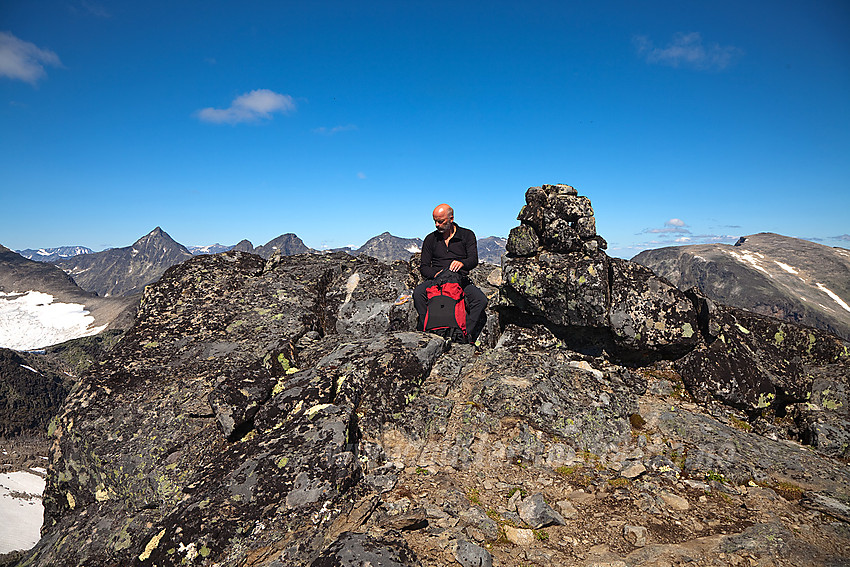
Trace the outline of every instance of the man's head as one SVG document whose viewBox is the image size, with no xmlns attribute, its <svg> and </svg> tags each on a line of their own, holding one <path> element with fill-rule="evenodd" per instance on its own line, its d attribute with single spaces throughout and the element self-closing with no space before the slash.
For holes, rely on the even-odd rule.
<svg viewBox="0 0 850 567">
<path fill-rule="evenodd" d="M 452 230 L 453 216 L 453 209 L 447 204 L 440 204 L 433 210 L 433 220 L 438 231 L 443 234 L 450 234 Z"/>
</svg>

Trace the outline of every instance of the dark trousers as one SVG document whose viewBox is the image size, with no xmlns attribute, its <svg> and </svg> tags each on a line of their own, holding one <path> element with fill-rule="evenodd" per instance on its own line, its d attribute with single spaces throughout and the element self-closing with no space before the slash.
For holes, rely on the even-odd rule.
<svg viewBox="0 0 850 567">
<path fill-rule="evenodd" d="M 487 298 L 482 291 L 466 279 L 463 289 L 465 297 L 465 302 L 467 314 L 467 332 L 472 342 L 476 339 L 481 330 L 478 325 L 483 325 L 483 315 L 488 302 Z M 424 322 L 427 309 L 427 288 L 431 283 L 427 281 L 418 285 L 413 292 L 413 298 L 414 306 L 419 316 L 417 330 L 424 330 Z"/>
</svg>

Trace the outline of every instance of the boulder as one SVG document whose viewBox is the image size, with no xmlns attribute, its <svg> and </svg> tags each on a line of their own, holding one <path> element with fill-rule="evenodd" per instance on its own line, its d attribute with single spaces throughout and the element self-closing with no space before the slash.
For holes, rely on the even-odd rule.
<svg viewBox="0 0 850 567">
<path fill-rule="evenodd" d="M 506 247 L 506 251 L 509 256 L 516 256 L 523 257 L 532 256 L 537 253 L 539 245 L 539 240 L 535 231 L 530 225 L 523 224 L 510 230 Z"/>
<path fill-rule="evenodd" d="M 618 345 L 625 350 L 645 355 L 662 355 L 672 358 L 683 355 L 695 347 L 700 340 L 696 311 L 690 299 L 680 290 L 642 265 L 617 258 L 609 258 L 611 270 L 611 301 L 608 315 L 612 332 Z"/>
<path fill-rule="evenodd" d="M 548 504 L 541 493 L 536 493 L 521 502 L 517 507 L 518 512 L 523 521 L 534 529 L 538 529 L 553 525 L 565 525 L 565 519 Z"/>
<path fill-rule="evenodd" d="M 502 306 L 517 308 L 523 312 L 540 317 L 557 325 L 588 327 L 608 327 L 608 258 L 602 254 L 592 257 L 579 253 L 564 254 L 544 252 L 533 258 L 505 258 L 503 267 Z"/>
<path fill-rule="evenodd" d="M 702 403 L 715 399 L 736 408 L 753 411 L 769 409 L 782 417 L 788 404 L 805 402 L 812 392 L 812 377 L 804 369 L 804 361 L 818 365 L 837 361 L 846 356 L 846 347 L 840 339 L 826 332 L 787 323 L 776 319 L 721 305 L 714 305 L 705 324 L 709 334 L 709 343 L 701 346 L 677 361 L 676 366 L 689 390 Z"/>
<path fill-rule="evenodd" d="M 403 545 L 355 538 L 333 549 L 325 539 L 336 519 L 351 510 L 354 494 L 369 494 L 383 483 L 363 481 L 384 463 L 357 458 L 361 439 L 379 438 L 384 423 L 417 397 L 419 386 L 445 345 L 439 337 L 414 331 L 354 337 L 358 324 L 342 307 L 375 296 L 384 302 L 400 288 L 398 269 L 371 260 L 319 255 L 283 257 L 269 270 L 260 257 L 238 251 L 198 257 L 172 268 L 145 293 L 136 324 L 112 350 L 112 355 L 85 376 L 66 402 L 54 433 L 55 443 L 45 497 L 45 535 L 30 555 L 32 565 L 71 564 L 131 564 L 135 559 L 152 564 L 176 564 L 200 556 L 232 565 L 257 549 L 273 546 L 292 564 L 303 564 L 359 546 L 378 546 L 404 566 L 413 561 Z M 354 272 L 381 281 L 363 290 L 353 286 L 349 303 L 340 291 Z M 90 537 L 106 524 L 115 526 L 114 537 Z M 311 333 L 318 333 L 320 340 L 300 341 Z"/>
</svg>

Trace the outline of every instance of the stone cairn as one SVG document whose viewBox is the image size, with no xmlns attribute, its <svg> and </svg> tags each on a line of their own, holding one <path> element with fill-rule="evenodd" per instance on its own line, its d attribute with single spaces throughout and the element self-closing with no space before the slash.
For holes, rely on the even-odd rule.
<svg viewBox="0 0 850 567">
<path fill-rule="evenodd" d="M 681 355 L 694 347 L 699 340 L 697 320 L 693 305 L 684 293 L 639 264 L 606 256 L 607 243 L 596 231 L 594 213 L 589 198 L 579 195 L 571 185 L 555 184 L 529 188 L 526 193 L 526 203 L 517 217 L 521 225 L 511 230 L 502 264 L 502 285 L 500 289 L 500 305 L 506 321 L 516 314 L 531 314 L 562 328 L 581 328 L 585 336 L 592 329 L 606 341 L 610 339 L 620 355 L 641 358 Z"/>
<path fill-rule="evenodd" d="M 565 184 L 545 184 L 539 187 L 532 187 L 528 189 L 525 196 L 527 204 L 522 208 L 517 218 L 522 224 L 510 231 L 506 249 L 509 256 L 520 257 L 530 257 L 543 250 L 559 253 L 582 252 L 592 255 L 607 248 L 607 243 L 602 237 L 597 235 L 594 213 L 589 198 L 578 195 L 577 189 Z"/>
</svg>

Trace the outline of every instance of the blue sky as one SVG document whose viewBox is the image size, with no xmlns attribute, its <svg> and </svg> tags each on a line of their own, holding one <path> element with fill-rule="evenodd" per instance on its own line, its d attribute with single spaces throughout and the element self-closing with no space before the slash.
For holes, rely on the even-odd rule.
<svg viewBox="0 0 850 567">
<path fill-rule="evenodd" d="M 770 231 L 850 248 L 850 1 L 761 1 L 481 2 L 447 1 L 113 2 L 105 0 L 1 0 L 0 15 L 0 244 L 16 249 L 80 244 L 97 250 L 128 245 L 159 225 L 183 245 L 233 244 L 246 237 L 257 246 L 290 231 L 315 248 L 357 245 L 386 230 L 400 237 L 423 237 L 432 229 L 431 210 L 442 201 L 454 205 L 456 221 L 482 236 L 508 236 L 529 186 L 563 181 L 593 200 L 598 232 L 608 240 L 610 254 L 627 258 L 646 248 L 680 243 L 733 242 L 741 235 Z"/>
</svg>

